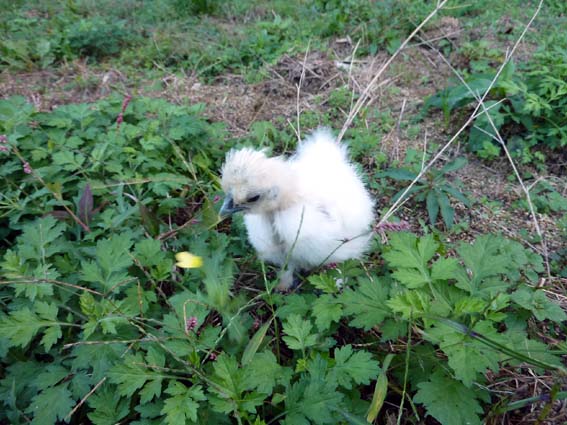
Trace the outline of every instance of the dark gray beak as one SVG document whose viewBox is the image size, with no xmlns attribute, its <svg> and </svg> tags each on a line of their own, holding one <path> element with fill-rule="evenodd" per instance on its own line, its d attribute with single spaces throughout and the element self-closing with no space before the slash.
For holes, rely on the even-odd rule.
<svg viewBox="0 0 567 425">
<path fill-rule="evenodd" d="M 245 208 L 241 206 L 235 206 L 233 200 L 232 196 L 229 194 L 227 194 L 224 201 L 219 213 L 222 216 L 228 216 L 240 211 L 244 210 Z"/>
</svg>

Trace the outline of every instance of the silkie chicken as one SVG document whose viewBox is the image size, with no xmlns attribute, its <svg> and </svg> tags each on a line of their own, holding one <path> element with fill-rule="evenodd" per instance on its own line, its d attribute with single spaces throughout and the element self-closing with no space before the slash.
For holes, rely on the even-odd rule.
<svg viewBox="0 0 567 425">
<path fill-rule="evenodd" d="M 282 267 L 278 290 L 285 292 L 293 288 L 295 271 L 312 269 L 321 265 L 359 258 L 367 248 L 371 236 L 370 227 L 373 220 L 373 203 L 358 174 L 349 160 L 346 147 L 337 142 L 329 129 L 320 128 L 300 144 L 297 153 L 288 159 L 281 157 L 267 157 L 264 152 L 248 148 L 230 151 L 222 168 L 222 187 L 226 196 L 220 212 L 222 216 L 242 211 L 249 240 L 262 260 Z"/>
</svg>

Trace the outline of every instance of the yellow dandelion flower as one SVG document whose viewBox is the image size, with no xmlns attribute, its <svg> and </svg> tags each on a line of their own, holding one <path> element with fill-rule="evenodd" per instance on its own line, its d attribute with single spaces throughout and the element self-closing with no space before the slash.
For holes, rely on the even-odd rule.
<svg viewBox="0 0 567 425">
<path fill-rule="evenodd" d="M 203 263 L 202 257 L 192 254 L 188 252 L 180 252 L 174 255 L 177 261 L 176 266 L 182 268 L 198 268 L 202 267 Z"/>
</svg>

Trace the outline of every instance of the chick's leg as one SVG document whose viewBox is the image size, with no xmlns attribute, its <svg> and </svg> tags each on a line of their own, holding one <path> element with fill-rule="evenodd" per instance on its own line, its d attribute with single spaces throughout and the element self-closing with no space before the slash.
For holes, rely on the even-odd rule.
<svg viewBox="0 0 567 425">
<path fill-rule="evenodd" d="M 276 288 L 276 291 L 281 292 L 288 292 L 294 288 L 296 282 L 294 280 L 294 268 L 288 265 L 286 268 L 281 270 L 280 275 L 279 283 Z"/>
</svg>

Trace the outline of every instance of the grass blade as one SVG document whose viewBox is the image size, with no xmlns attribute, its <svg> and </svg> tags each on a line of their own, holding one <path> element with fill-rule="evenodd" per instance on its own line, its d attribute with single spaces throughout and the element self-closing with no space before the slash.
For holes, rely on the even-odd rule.
<svg viewBox="0 0 567 425">
<path fill-rule="evenodd" d="M 384 360 L 381 372 L 377 379 L 372 400 L 368 411 L 366 419 L 368 423 L 372 423 L 377 417 L 380 411 L 384 401 L 387 393 L 388 383 L 388 379 L 386 374 L 389 366 L 394 356 L 393 354 L 388 354 Z"/>
</svg>

